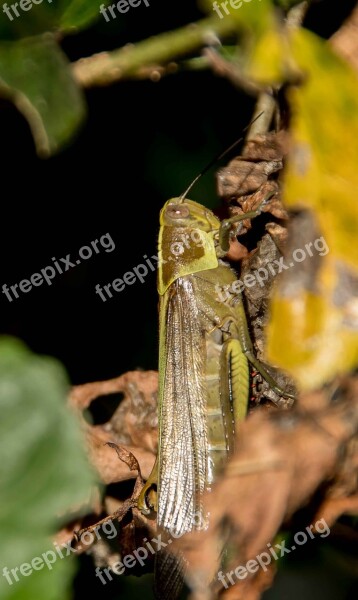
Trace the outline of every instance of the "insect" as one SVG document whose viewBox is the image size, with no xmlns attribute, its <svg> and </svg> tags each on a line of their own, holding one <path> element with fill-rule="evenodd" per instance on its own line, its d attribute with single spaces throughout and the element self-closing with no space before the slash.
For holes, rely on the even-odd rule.
<svg viewBox="0 0 358 600">
<path fill-rule="evenodd" d="M 234 225 L 245 219 L 256 217 L 262 210 L 263 204 L 256 210 L 221 221 L 207 207 L 186 198 L 187 190 L 182 196 L 168 200 L 160 212 L 158 280 L 159 306 L 159 445 L 156 463 L 141 493 L 138 503 L 139 509 L 148 514 L 153 507 L 157 511 L 157 525 L 177 537 L 200 526 L 198 516 L 203 514 L 202 499 L 234 448 L 235 435 L 247 412 L 249 396 L 249 363 L 263 377 L 278 395 L 293 398 L 279 387 L 255 355 L 250 337 L 241 293 L 235 291 L 236 272 L 223 260 L 229 249 Z M 216 291 L 218 282 L 232 291 L 219 299 Z"/>
</svg>

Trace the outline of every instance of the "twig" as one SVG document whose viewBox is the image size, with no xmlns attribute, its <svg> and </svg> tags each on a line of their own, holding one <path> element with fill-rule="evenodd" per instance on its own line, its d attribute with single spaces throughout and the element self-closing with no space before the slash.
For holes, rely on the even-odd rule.
<svg viewBox="0 0 358 600">
<path fill-rule="evenodd" d="M 111 515 L 104 518 L 94 524 L 74 532 L 74 540 L 77 542 L 81 540 L 81 536 L 86 532 L 91 532 L 105 523 L 110 520 L 116 520 L 120 523 L 129 510 L 136 507 L 139 494 L 143 486 L 143 480 L 140 467 L 138 462 L 133 454 L 124 448 L 112 442 L 106 442 L 107 445 L 115 450 L 120 461 L 124 462 L 130 470 L 136 470 L 138 473 L 132 495 L 129 499 L 125 500 L 122 506 Z"/>
<path fill-rule="evenodd" d="M 248 94 L 256 97 L 262 89 L 262 86 L 260 86 L 243 74 L 238 65 L 227 59 L 212 48 L 204 48 L 203 55 L 214 72 L 221 77 L 226 77 L 235 86 L 244 90 Z"/>
<path fill-rule="evenodd" d="M 224 36 L 234 32 L 237 28 L 237 23 L 229 16 L 222 20 L 214 16 L 186 26 L 170 32 L 166 32 L 140 42 L 134 45 L 130 44 L 120 49 L 109 52 L 103 52 L 77 61 L 72 64 L 73 73 L 78 82 L 85 87 L 108 85 L 123 78 L 135 77 L 137 71 L 146 67 L 156 65 L 162 65 L 196 50 L 206 44 L 211 39 L 213 35 Z"/>
<path fill-rule="evenodd" d="M 73 540 L 77 543 L 81 541 L 83 534 L 88 532 L 91 533 L 100 527 L 107 522 L 115 520 L 119 523 L 121 522 L 129 510 L 136 507 L 136 499 L 130 498 L 123 502 L 123 505 L 112 514 L 98 521 L 94 524 L 73 532 Z"/>
<path fill-rule="evenodd" d="M 288 27 L 294 29 L 300 27 L 302 24 L 309 5 L 309 2 L 305 0 L 299 4 L 291 8 L 288 13 L 286 22 Z"/>
<path fill-rule="evenodd" d="M 275 111 L 276 105 L 276 101 L 273 95 L 273 93 L 269 91 L 262 92 L 259 97 L 256 104 L 253 116 L 253 119 L 261 113 L 263 113 L 262 117 L 253 122 L 248 132 L 246 137 L 246 141 L 254 137 L 259 134 L 266 133 L 269 129 Z"/>
</svg>

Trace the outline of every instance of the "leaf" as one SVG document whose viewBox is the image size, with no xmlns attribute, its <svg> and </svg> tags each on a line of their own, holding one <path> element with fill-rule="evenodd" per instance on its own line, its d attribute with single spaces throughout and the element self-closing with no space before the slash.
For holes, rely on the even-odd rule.
<svg viewBox="0 0 358 600">
<path fill-rule="evenodd" d="M 297 379 L 302 389 L 309 390 L 318 387 L 338 374 L 346 372 L 358 365 L 358 343 L 357 326 L 358 300 L 355 294 L 345 302 L 336 302 L 345 285 L 339 276 L 339 270 L 346 269 L 352 279 L 358 277 L 358 246 L 356 242 L 358 226 L 358 209 L 356 199 L 358 184 L 358 81 L 356 75 L 344 61 L 337 57 L 326 43 L 307 31 L 301 30 L 292 34 L 291 48 L 304 77 L 301 85 L 289 88 L 288 97 L 292 112 L 291 130 L 292 142 L 284 177 L 284 200 L 287 205 L 315 210 L 319 226 L 330 251 L 322 266 L 316 290 L 302 289 L 291 294 L 280 284 L 271 305 L 272 318 L 268 332 L 268 347 L 269 359 L 289 370 Z"/>
<path fill-rule="evenodd" d="M 297 63 L 304 74 L 305 79 L 302 85 L 290 90 L 289 99 L 292 111 L 292 139 L 293 145 L 285 174 L 285 202 L 289 205 L 300 205 L 315 209 L 324 235 L 334 255 L 344 260 L 354 268 L 358 268 L 358 247 L 356 240 L 358 225 L 358 209 L 356 201 L 356 192 L 358 188 L 358 80 L 354 71 L 330 49 L 329 45 L 307 30 L 299 30 L 292 35 L 292 47 Z"/>
<path fill-rule="evenodd" d="M 61 560 L 57 560 L 52 566 L 50 571 L 45 563 L 39 572 L 35 570 L 28 576 L 24 577 L 19 572 L 18 576 L 19 582 L 10 574 L 9 576 L 12 583 L 8 583 L 3 600 L 66 600 L 70 598 L 70 593 L 71 582 L 74 571 L 74 563 L 68 558 Z M 37 552 L 37 557 L 41 559 L 41 553 L 49 550 L 50 546 L 42 547 L 41 552 Z M 35 554 L 30 558 L 36 558 Z"/>
<path fill-rule="evenodd" d="M 219 20 L 226 19 L 232 19 L 236 21 L 240 29 L 249 29 L 257 35 L 261 32 L 265 32 L 275 20 L 275 8 L 271 0 L 232 0 L 222 4 L 226 4 L 225 9 L 220 2 L 216 2 L 216 8 L 211 0 L 200 0 L 200 6 L 210 15 L 216 15 Z"/>
<path fill-rule="evenodd" d="M 358 346 L 357 325 L 358 299 L 354 295 L 344 302 L 336 302 L 344 287 L 339 274 L 342 269 L 350 273 L 351 278 L 358 278 L 358 247 L 356 240 L 358 225 L 358 210 L 356 199 L 358 183 L 358 80 L 354 71 L 339 57 L 335 55 L 328 43 L 304 29 L 293 29 L 285 34 L 270 27 L 256 39 L 246 57 L 245 72 L 261 84 L 274 85 L 284 81 L 296 83 L 287 87 L 286 93 L 291 112 L 290 127 L 291 139 L 290 150 L 286 160 L 283 182 L 283 197 L 286 205 L 313 211 L 317 218 L 319 229 L 329 249 L 329 257 L 323 258 L 315 288 L 290 286 L 284 278 L 278 283 L 271 305 L 271 318 L 268 330 L 268 359 L 291 372 L 304 391 L 318 387 L 338 374 L 348 371 L 358 364 Z"/>
<path fill-rule="evenodd" d="M 325 257 L 320 273 L 317 289 L 312 291 L 306 289 L 294 290 L 292 294 L 287 294 L 287 287 L 279 284 L 270 306 L 271 317 L 267 331 L 267 347 L 269 359 L 292 373 L 303 392 L 317 389 L 323 384 L 332 380 L 336 375 L 345 373 L 358 364 L 358 298 L 350 298 L 345 305 L 336 304 L 340 286 L 344 286 L 344 281 L 339 279 L 334 263 L 329 257 Z"/>
<path fill-rule="evenodd" d="M 288 11 L 291 8 L 297 5 L 301 4 L 302 0 L 277 0 L 277 4 L 281 6 L 284 10 Z"/>
<path fill-rule="evenodd" d="M 336 56 L 327 43 L 305 29 L 292 30 L 289 37 L 285 37 L 278 32 L 268 29 L 255 45 L 255 49 L 247 59 L 246 72 L 261 83 L 272 84 L 300 75 L 301 84 L 289 87 L 287 92 L 292 114 L 291 125 L 292 147 L 285 170 L 285 202 L 289 205 L 298 205 L 316 209 L 325 237 L 335 253 L 353 266 L 358 268 L 358 247 L 355 242 L 358 223 L 358 212 L 355 200 L 355 191 L 358 185 L 358 172 L 356 168 L 358 157 L 358 80 L 354 71 L 340 57 Z"/>
<path fill-rule="evenodd" d="M 103 3 L 96 0 L 38 0 L 36 5 L 32 0 L 28 0 L 27 10 L 23 10 L 20 3 L 17 4 L 17 9 L 18 17 L 11 6 L 15 3 L 7 2 L 7 11 L 2 10 L 0 21 L 0 39 L 5 40 L 13 40 L 36 35 L 47 32 L 59 31 L 66 32 L 75 29 L 81 29 L 87 26 L 100 17 L 100 4 L 107 5 L 109 0 L 103 0 Z"/>
<path fill-rule="evenodd" d="M 68 5 L 63 12 L 59 20 L 58 26 L 63 32 L 74 28 L 78 29 L 83 28 L 90 24 L 97 19 L 103 18 L 100 14 L 100 6 L 102 5 L 106 6 L 109 2 L 109 0 L 105 0 L 101 2 L 98 0 L 71 0 L 66 2 Z"/>
<path fill-rule="evenodd" d="M 43 0 L 37 5 L 29 3 L 26 11 L 23 11 L 19 2 L 15 11 L 12 7 L 16 4 L 10 1 L 2 4 L 2 8 L 0 22 L 0 40 L 14 40 L 26 37 L 40 34 L 47 31 L 52 31 L 56 26 L 58 6 L 58 0 Z M 8 8 L 5 13 L 4 7 Z"/>
<path fill-rule="evenodd" d="M 267 30 L 260 34 L 256 42 L 248 51 L 243 71 L 246 76 L 264 86 L 277 86 L 283 82 L 298 78 L 299 74 L 299 70 L 293 59 L 287 33 L 277 23 L 273 23 L 273 26 L 269 26 Z"/>
<path fill-rule="evenodd" d="M 136 458 L 133 453 L 129 451 L 125 448 L 118 445 L 112 442 L 107 442 L 107 445 L 115 450 L 119 459 L 126 464 L 131 471 L 134 470 L 138 471 L 139 475 L 141 476 L 140 466 Z"/>
<path fill-rule="evenodd" d="M 91 488 L 95 481 L 94 474 L 87 461 L 80 429 L 75 417 L 66 406 L 66 395 L 68 391 L 68 383 L 63 369 L 55 360 L 34 355 L 19 341 L 11 338 L 0 338 L 0 482 L 0 523 L 2 547 L 6 549 L 2 554 L 2 567 L 15 568 L 47 551 L 54 552 L 55 548 L 50 538 L 58 526 L 60 515 L 64 516 L 66 511 L 88 500 Z M 0 595 L 3 600 L 14 598 L 31 598 L 31 591 L 37 588 L 43 592 L 32 595 L 39 600 L 49 600 L 49 587 L 59 592 L 51 592 L 51 600 L 63 600 L 62 589 L 73 568 L 72 560 L 63 558 L 63 583 L 57 588 L 42 581 L 42 577 L 48 578 L 47 566 L 27 578 L 19 574 L 20 582 L 13 588 L 4 577 L 0 577 Z M 17 591 L 17 585 L 23 590 L 20 597 Z M 60 562 L 59 556 L 54 563 Z"/>
<path fill-rule="evenodd" d="M 38 154 L 43 157 L 53 154 L 69 141 L 84 118 L 85 112 L 85 106 L 83 96 L 81 91 L 73 79 L 66 58 L 50 34 L 26 39 L 15 42 L 6 42 L 0 43 L 0 94 L 12 100 L 28 121 L 34 138 Z"/>
</svg>

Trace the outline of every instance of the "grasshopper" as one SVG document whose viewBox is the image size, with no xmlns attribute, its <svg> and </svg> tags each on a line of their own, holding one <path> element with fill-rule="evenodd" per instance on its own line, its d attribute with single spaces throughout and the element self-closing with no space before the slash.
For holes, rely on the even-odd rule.
<svg viewBox="0 0 358 600">
<path fill-rule="evenodd" d="M 249 362 L 257 370 L 279 396 L 294 398 L 280 388 L 255 355 L 249 333 L 241 293 L 236 293 L 233 284 L 238 277 L 231 267 L 222 260 L 229 250 L 233 225 L 244 219 L 256 217 L 262 211 L 262 204 L 257 210 L 220 221 L 211 210 L 183 196 L 166 201 L 160 215 L 158 278 L 159 308 L 159 444 L 157 460 L 139 498 L 138 507 L 147 515 L 153 506 L 157 512 L 157 525 L 178 536 L 193 529 L 198 516 L 202 510 L 202 497 L 233 450 L 236 430 L 247 413 L 249 394 Z M 231 290 L 223 300 L 216 297 L 217 282 Z M 153 486 L 158 489 L 153 495 Z"/>
<path fill-rule="evenodd" d="M 158 527 L 176 538 L 187 532 L 207 526 L 202 504 L 203 494 L 210 489 L 214 480 L 233 451 L 237 432 L 247 413 L 250 395 L 249 364 L 265 379 L 276 394 L 294 400 L 293 396 L 280 388 L 255 355 L 248 328 L 241 292 L 235 290 L 236 273 L 223 259 L 229 251 L 231 238 L 235 236 L 234 225 L 260 215 L 267 199 L 255 210 L 220 221 L 210 209 L 186 197 L 198 176 L 183 194 L 166 202 L 160 214 L 158 277 L 157 284 L 159 296 L 159 386 L 158 392 L 159 442 L 157 458 L 152 471 L 138 499 L 138 507 L 145 515 L 156 510 Z M 174 560 L 164 558 L 163 581 L 172 580 L 162 597 L 174 599 L 178 587 L 178 569 Z M 217 295 L 218 284 L 228 290 L 224 298 Z"/>
</svg>

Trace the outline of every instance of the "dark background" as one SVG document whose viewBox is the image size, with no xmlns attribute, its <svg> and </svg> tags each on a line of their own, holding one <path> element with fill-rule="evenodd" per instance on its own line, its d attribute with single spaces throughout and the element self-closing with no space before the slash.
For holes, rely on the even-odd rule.
<svg viewBox="0 0 358 600">
<path fill-rule="evenodd" d="M 143 256 L 157 254 L 158 212 L 168 198 L 179 194 L 210 159 L 240 136 L 252 115 L 254 101 L 211 72 L 182 72 L 155 83 L 150 81 L 132 81 L 87 91 L 88 119 L 72 145 L 55 157 L 47 160 L 37 159 L 29 129 L 25 121 L 9 103 L 0 100 L 2 219 L 0 242 L 1 268 L 0 287 L 17 283 L 52 263 L 51 257 L 76 256 L 80 248 L 108 232 L 117 246 L 111 254 L 104 251 L 54 279 L 51 287 L 44 283 L 11 303 L 0 293 L 1 332 L 22 338 L 36 353 L 54 356 L 63 363 L 73 384 L 114 377 L 132 368 L 155 369 L 157 365 L 157 299 L 155 273 L 149 273 L 144 283 L 136 282 L 104 303 L 95 292 L 96 284 L 108 284 L 143 261 Z M 71 60 L 140 40 L 160 32 L 176 28 L 203 16 L 192 2 L 152 0 L 150 10 L 143 5 L 108 23 L 102 17 L 91 29 L 64 40 L 62 47 Z M 305 25 L 325 37 L 330 37 L 356 2 L 347 0 L 342 2 L 318 2 L 311 7 Z M 354 590 L 339 571 L 327 578 L 326 567 L 321 575 L 320 594 L 312 582 L 297 590 L 297 597 L 349 598 Z M 86 566 L 89 560 L 85 557 L 77 582 L 77 599 L 85 598 L 87 585 L 103 599 L 124 597 L 124 578 L 114 585 L 103 587 Z M 217 205 L 214 173 L 212 169 L 190 193 L 191 198 L 212 207 Z M 291 597 L 303 575 L 301 570 L 298 578 L 291 579 L 291 589 L 281 582 L 270 594 L 271 599 Z M 130 591 L 130 598 L 143 597 L 143 580 Z M 299 557 L 292 559 L 292 570 Z"/>
</svg>

